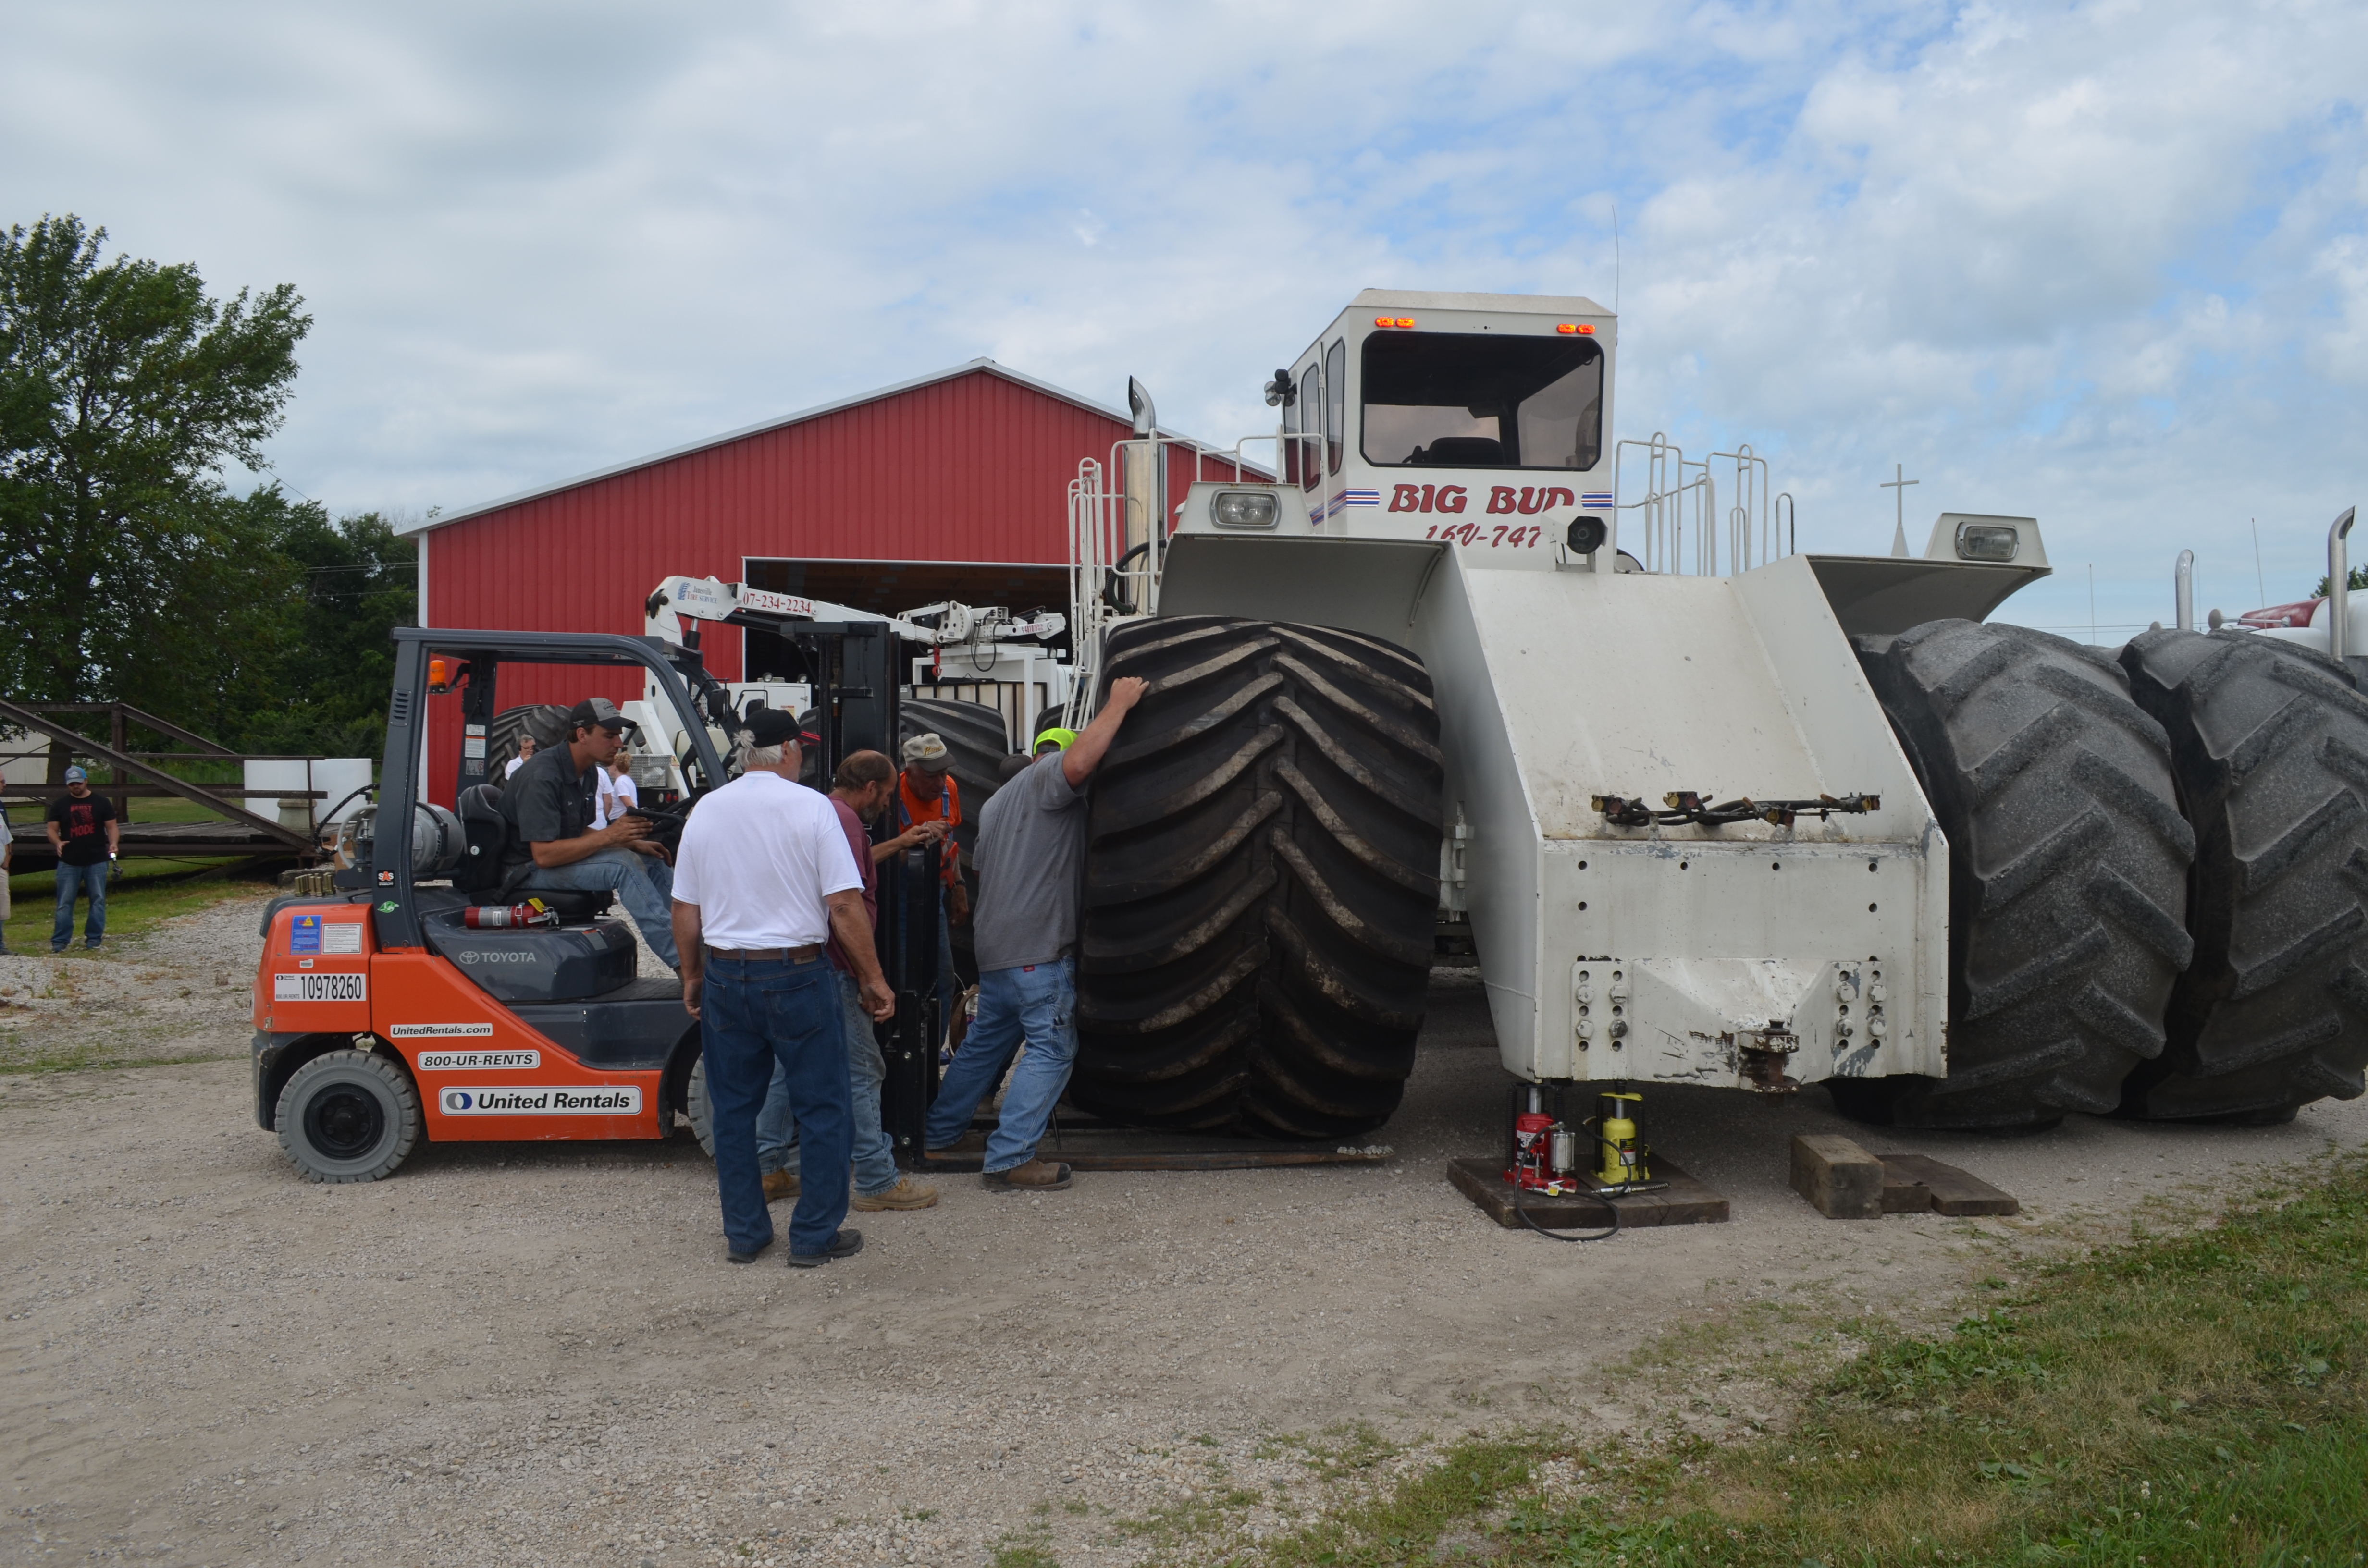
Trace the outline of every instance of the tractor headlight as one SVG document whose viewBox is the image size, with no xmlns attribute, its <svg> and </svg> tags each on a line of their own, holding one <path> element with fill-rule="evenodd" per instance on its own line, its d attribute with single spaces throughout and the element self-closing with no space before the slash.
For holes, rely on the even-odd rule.
<svg viewBox="0 0 2368 1568">
<path fill-rule="evenodd" d="M 2014 560 L 2019 545 L 2019 531 L 2010 526 L 1966 522 L 1959 524 L 1955 540 L 1957 553 L 1962 560 L 1992 562 L 2007 562 Z"/>
<path fill-rule="evenodd" d="M 1276 525 L 1279 512 L 1277 498 L 1272 493 L 1260 491 L 1229 491 L 1218 493 L 1212 500 L 1212 519 L 1218 528 L 1270 529 Z"/>
</svg>

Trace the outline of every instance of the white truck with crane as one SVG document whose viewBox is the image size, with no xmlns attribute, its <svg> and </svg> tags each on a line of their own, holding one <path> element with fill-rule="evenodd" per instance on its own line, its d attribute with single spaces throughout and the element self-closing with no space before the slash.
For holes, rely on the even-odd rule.
<svg viewBox="0 0 2368 1568">
<path fill-rule="evenodd" d="M 1265 388 L 1281 418 L 1277 478 L 1196 482 L 1170 514 L 1163 436 L 1138 386 L 1136 436 L 1070 486 L 1078 716 L 1119 674 L 1151 681 L 1096 782 L 1079 957 L 1080 1057 L 1071 1096 L 1087 1110 L 1136 1123 L 1329 1139 L 1377 1127 L 1400 1101 L 1441 926 L 1470 932 L 1505 1068 L 1528 1084 L 1684 1083 L 1775 1091 L 1824 1082 L 1850 1114 L 1921 1127 L 2044 1128 L 2068 1112 L 2277 1119 L 2320 1095 L 2359 1095 L 2368 1040 L 2368 704 L 2341 662 L 2238 631 L 2149 633 L 2120 656 L 1983 617 L 2049 567 L 2034 518 L 1944 512 L 1920 557 L 1794 554 L 1759 460 L 1741 448 L 1724 511 L 1712 471 L 1662 441 L 1611 440 L 1616 318 L 1589 299 L 1366 290 Z"/>
</svg>

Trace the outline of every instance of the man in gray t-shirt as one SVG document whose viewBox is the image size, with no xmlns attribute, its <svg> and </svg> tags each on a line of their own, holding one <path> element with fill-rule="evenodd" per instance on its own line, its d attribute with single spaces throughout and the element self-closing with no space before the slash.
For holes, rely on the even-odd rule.
<svg viewBox="0 0 2368 1568">
<path fill-rule="evenodd" d="M 1077 1048 L 1073 1016 L 1079 874 L 1087 839 L 1085 785 L 1101 763 L 1126 714 L 1143 696 L 1147 683 L 1131 676 L 1111 682 L 1099 712 L 1081 733 L 1049 729 L 1038 738 L 1036 761 L 1001 788 L 981 811 L 973 859 L 981 888 L 973 923 L 980 977 L 977 1015 L 942 1083 L 925 1128 L 927 1147 L 942 1150 L 961 1138 L 978 1105 L 1000 1081 L 1023 1040 L 1030 1047 L 1005 1095 L 998 1125 L 987 1143 L 982 1184 L 993 1191 L 1045 1191 L 1069 1187 L 1071 1167 L 1036 1158 L 1037 1145 L 1069 1077 Z"/>
</svg>

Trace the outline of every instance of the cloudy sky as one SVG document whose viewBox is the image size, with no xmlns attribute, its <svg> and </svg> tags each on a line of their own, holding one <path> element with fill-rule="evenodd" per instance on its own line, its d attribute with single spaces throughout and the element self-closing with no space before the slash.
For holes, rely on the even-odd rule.
<svg viewBox="0 0 2368 1568">
<path fill-rule="evenodd" d="M 1363 286 L 1589 294 L 1622 311 L 1617 433 L 1667 432 L 1693 451 L 1752 441 L 1797 500 L 1804 549 L 1887 548 L 1894 462 L 1912 476 L 1911 540 L 1943 508 L 2038 515 L 2059 574 L 2011 602 L 2012 618 L 2088 632 L 2090 568 L 2105 637 L 2168 613 L 2174 552 L 2199 551 L 2201 602 L 2236 609 L 2306 592 L 2333 513 L 2368 495 L 2368 7 L 2354 4 L 1793 5 L 1214 4 L 549 5 L 219 4 L 8 5 L 0 73 L 0 222 L 75 211 L 133 254 L 196 264 L 216 290 L 292 281 L 317 320 L 273 471 L 339 511 L 460 506 L 983 355 L 1112 403 L 1140 375 L 1170 424 L 1212 439 L 1269 427 L 1257 388 Z"/>
</svg>

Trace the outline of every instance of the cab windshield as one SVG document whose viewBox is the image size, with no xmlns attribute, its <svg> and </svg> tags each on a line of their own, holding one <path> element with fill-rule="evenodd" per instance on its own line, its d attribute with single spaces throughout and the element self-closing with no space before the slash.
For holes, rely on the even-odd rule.
<svg viewBox="0 0 2368 1568">
<path fill-rule="evenodd" d="M 1369 464 L 1588 471 L 1599 461 L 1601 449 L 1603 358 L 1599 345 L 1587 337 L 1543 337 L 1394 331 L 1369 335 L 1363 346 L 1361 452 Z"/>
</svg>

